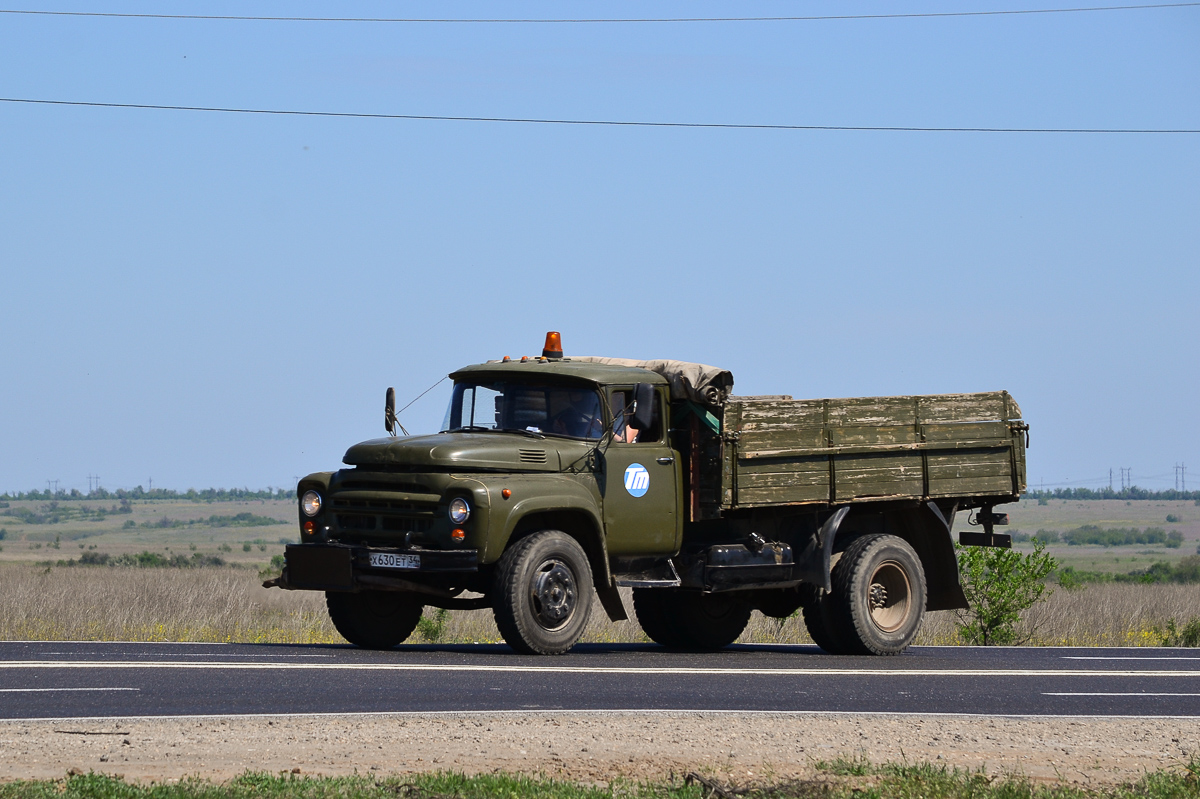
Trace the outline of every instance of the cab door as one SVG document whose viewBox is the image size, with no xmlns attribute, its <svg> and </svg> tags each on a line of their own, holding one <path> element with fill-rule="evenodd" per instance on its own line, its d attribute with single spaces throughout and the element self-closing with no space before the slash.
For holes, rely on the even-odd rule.
<svg viewBox="0 0 1200 799">
<path fill-rule="evenodd" d="M 681 473 L 677 455 L 667 444 L 664 388 L 656 388 L 654 396 L 655 407 L 650 428 L 636 432 L 627 427 L 622 410 L 630 407 L 633 392 L 630 386 L 610 389 L 609 400 L 614 417 L 611 441 L 600 455 L 598 481 L 602 495 L 608 552 L 610 556 L 651 555 L 669 555 L 677 551 L 680 534 L 680 512 L 679 489 Z"/>
</svg>

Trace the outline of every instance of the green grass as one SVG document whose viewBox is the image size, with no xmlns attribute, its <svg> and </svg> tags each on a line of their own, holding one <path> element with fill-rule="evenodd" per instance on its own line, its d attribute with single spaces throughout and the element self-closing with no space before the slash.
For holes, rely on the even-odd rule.
<svg viewBox="0 0 1200 799">
<path fill-rule="evenodd" d="M 635 797 L 670 799 L 818 799 L 1124 799 L 1189 799 L 1200 796 L 1200 765 L 1194 761 L 1172 770 L 1148 773 L 1136 783 L 1118 786 L 1092 786 L 1036 783 L 1018 776 L 993 777 L 986 774 L 926 764 L 889 764 L 875 766 L 862 760 L 841 760 L 815 764 L 817 775 L 807 779 L 732 787 L 694 774 L 661 782 L 614 781 L 606 787 L 581 785 L 561 780 L 505 774 L 470 776 L 445 772 L 403 777 L 311 777 L 288 774 L 246 773 L 224 784 L 192 779 L 172 784 L 137 784 L 98 774 L 76 775 L 60 780 L 34 780 L 0 784 L 0 799 L 20 797 L 123 799 L 235 799 L 255 797 L 318 799 L 332 798 L 485 799 L 612 799 Z"/>
</svg>

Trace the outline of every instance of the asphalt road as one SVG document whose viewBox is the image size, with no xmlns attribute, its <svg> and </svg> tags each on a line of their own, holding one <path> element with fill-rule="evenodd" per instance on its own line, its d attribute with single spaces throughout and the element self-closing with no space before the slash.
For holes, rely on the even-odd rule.
<svg viewBox="0 0 1200 799">
<path fill-rule="evenodd" d="M 0 720 L 153 716 L 346 713 L 655 710 L 917 713 L 1058 716 L 1200 716 L 1200 652 L 1185 649 L 1011 648 L 918 647 L 892 658 L 833 657 L 806 646 L 745 645 L 710 654 L 675 654 L 651 645 L 581 645 L 564 657 L 521 657 L 502 645 L 405 646 L 391 652 L 371 652 L 342 646 L 75 642 L 0 642 Z"/>
</svg>

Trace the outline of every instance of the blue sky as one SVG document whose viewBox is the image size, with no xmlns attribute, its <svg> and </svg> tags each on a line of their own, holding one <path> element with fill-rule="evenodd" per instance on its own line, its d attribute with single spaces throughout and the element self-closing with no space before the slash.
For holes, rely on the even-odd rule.
<svg viewBox="0 0 1200 799">
<path fill-rule="evenodd" d="M 107 487 L 291 486 L 296 475 L 336 468 L 349 444 L 382 434 L 383 389 L 394 384 L 402 404 L 460 365 L 539 352 L 545 330 L 561 330 L 567 353 L 698 360 L 733 370 L 739 391 L 812 397 L 1011 390 L 1031 423 L 1030 484 L 1106 485 L 1109 468 L 1131 467 L 1140 486 L 1173 487 L 1173 465 L 1186 461 L 1200 488 L 1197 345 L 1200 340 L 1200 135 L 965 134 L 626 128 L 265 116 L 0 104 L 0 490 L 86 486 L 92 473 Z M 0 16 L 0 97 L 404 114 L 874 126 L 1200 128 L 1200 8 L 1016 16 L 796 22 L 611 25 L 482 25 L 244 22 Z M 172 13 L 332 16 L 557 17 L 557 3 L 174 2 Z M 571 3 L 572 17 L 750 16 L 977 10 L 986 5 L 927 2 Z M 448 392 L 444 383 L 400 417 L 416 433 L 437 429 Z M 128 12 L 163 11 L 162 4 L 66 1 L 5 7 Z M 988 9 L 1058 7 L 996 0 Z"/>
</svg>

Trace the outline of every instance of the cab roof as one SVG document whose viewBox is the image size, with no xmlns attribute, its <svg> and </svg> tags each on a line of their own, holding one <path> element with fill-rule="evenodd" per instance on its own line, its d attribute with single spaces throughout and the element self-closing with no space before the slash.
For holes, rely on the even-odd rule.
<svg viewBox="0 0 1200 799">
<path fill-rule="evenodd" d="M 668 383 L 667 379 L 655 372 L 642 368 L 562 359 L 540 359 L 497 361 L 466 366 L 450 374 L 450 379 L 487 377 L 494 379 L 504 379 L 509 377 L 581 380 L 604 385 L 617 385 L 643 383 L 662 385 Z"/>
</svg>

